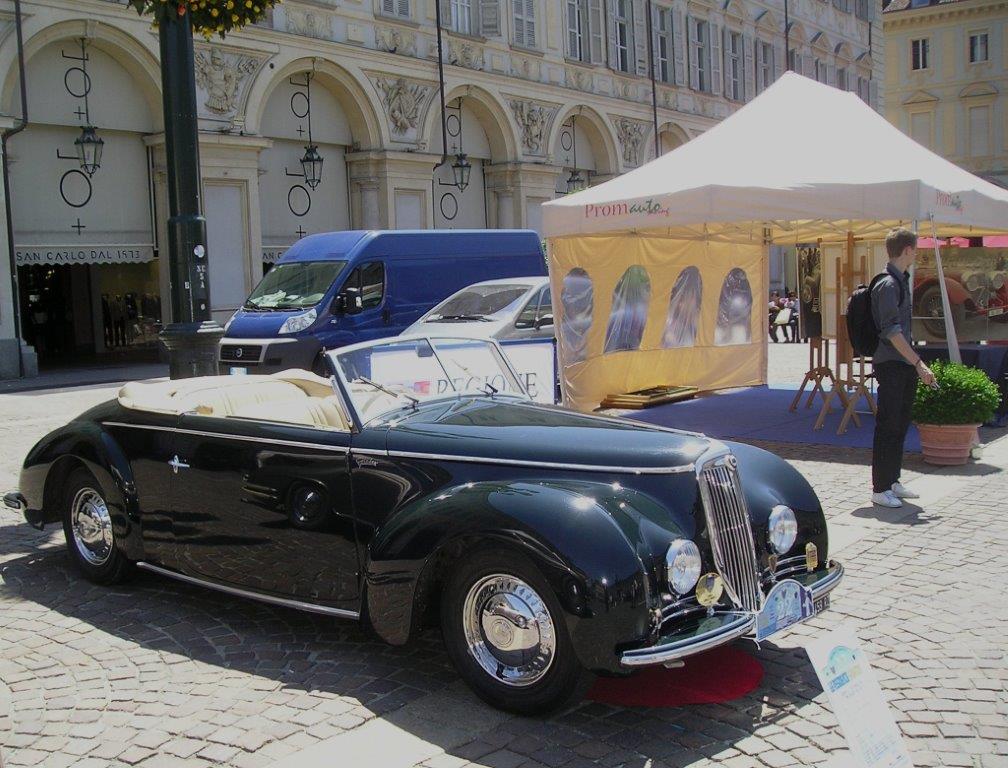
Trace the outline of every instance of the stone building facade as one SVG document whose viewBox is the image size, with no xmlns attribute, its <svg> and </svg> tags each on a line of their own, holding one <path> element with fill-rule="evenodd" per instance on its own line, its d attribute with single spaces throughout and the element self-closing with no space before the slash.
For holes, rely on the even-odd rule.
<svg viewBox="0 0 1008 768">
<path fill-rule="evenodd" d="M 954 0 L 936 3 L 929 0 L 894 0 L 884 9 L 886 117 L 895 125 L 923 145 L 972 172 L 1002 186 L 1008 186 L 1008 2 L 1001 0 Z"/>
<path fill-rule="evenodd" d="M 287 0 L 261 23 L 223 41 L 197 41 L 195 58 L 212 311 L 223 323 L 281 253 L 304 234 L 354 228 L 539 227 L 541 203 L 586 183 L 598 183 L 647 161 L 656 153 L 647 35 L 646 0 L 442 0 L 446 113 L 440 109 L 434 0 Z M 115 360 L 155 354 L 157 329 L 169 320 L 164 145 L 156 30 L 124 3 L 105 0 L 25 0 L 22 23 L 28 103 L 27 126 L 8 141 L 13 253 L 0 258 L 0 376 L 18 375 L 13 310 L 20 312 L 22 334 L 44 364 L 92 359 Z M 654 0 L 652 11 L 659 150 L 669 151 L 733 112 L 775 80 L 786 67 L 860 94 L 879 109 L 881 63 L 872 58 L 880 27 L 873 0 L 788 0 L 669 0 Z M 0 69 L 3 73 L 2 128 L 20 124 L 19 74 L 13 5 L 0 1 Z M 88 172 L 74 153 L 85 126 L 94 126 L 104 145 L 99 169 Z M 455 187 L 450 162 L 435 169 L 443 154 L 465 154 L 472 167 L 468 187 Z M 324 161 L 317 185 L 303 173 L 301 159 L 310 144 Z M 17 277 L 17 296 L 9 272 L 12 263 Z M 790 52 L 785 54 L 785 14 Z"/>
</svg>

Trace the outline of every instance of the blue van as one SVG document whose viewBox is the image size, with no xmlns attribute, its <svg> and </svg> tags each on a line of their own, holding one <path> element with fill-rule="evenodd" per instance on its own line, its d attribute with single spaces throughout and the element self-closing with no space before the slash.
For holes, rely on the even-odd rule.
<svg viewBox="0 0 1008 768">
<path fill-rule="evenodd" d="M 291 368 L 301 368 L 326 373 L 321 351 L 380 337 L 397 335 L 437 303 L 467 285 L 490 279 L 547 274 L 538 233 L 526 230 L 397 230 L 393 231 L 348 231 L 312 235 L 297 241 L 265 276 L 225 326 L 225 335 L 220 344 L 219 359 L 221 373 L 269 373 Z"/>
</svg>

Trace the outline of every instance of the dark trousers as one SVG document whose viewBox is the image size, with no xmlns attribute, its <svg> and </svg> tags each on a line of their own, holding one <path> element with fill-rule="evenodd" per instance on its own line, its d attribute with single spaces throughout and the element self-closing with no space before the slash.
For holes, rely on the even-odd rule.
<svg viewBox="0 0 1008 768">
<path fill-rule="evenodd" d="M 878 411 L 876 416 L 873 445 L 872 470 L 873 491 L 877 493 L 889 490 L 900 478 L 905 439 L 911 420 L 911 412 L 918 377 L 914 367 L 898 361 L 887 361 L 874 366 L 875 377 L 878 383 L 877 394 Z"/>
</svg>

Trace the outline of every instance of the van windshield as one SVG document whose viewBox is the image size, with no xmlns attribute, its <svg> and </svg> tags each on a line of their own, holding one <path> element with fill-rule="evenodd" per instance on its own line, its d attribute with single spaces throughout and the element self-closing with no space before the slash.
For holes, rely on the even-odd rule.
<svg viewBox="0 0 1008 768">
<path fill-rule="evenodd" d="M 519 300 L 530 290 L 531 286 L 516 284 L 484 284 L 471 286 L 459 292 L 431 311 L 423 318 L 423 322 L 452 322 L 487 319 L 487 316 L 497 314 Z"/>
<path fill-rule="evenodd" d="M 254 310 L 281 310 L 300 309 L 317 305 L 346 265 L 347 261 L 320 261 L 316 262 L 294 262 L 277 264 L 264 277 L 245 302 L 244 308 Z"/>
</svg>

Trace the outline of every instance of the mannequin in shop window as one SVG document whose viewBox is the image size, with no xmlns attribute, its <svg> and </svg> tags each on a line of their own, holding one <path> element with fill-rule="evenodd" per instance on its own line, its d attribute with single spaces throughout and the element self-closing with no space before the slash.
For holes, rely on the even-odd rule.
<svg viewBox="0 0 1008 768">
<path fill-rule="evenodd" d="M 103 334 L 105 347 L 110 348 L 114 346 L 114 335 L 112 315 L 109 296 L 108 294 L 102 294 L 101 300 L 102 306 Z"/>
<path fill-rule="evenodd" d="M 137 324 L 138 318 L 138 309 L 135 294 L 131 292 L 126 294 L 124 298 L 126 318 L 126 344 L 132 344 L 137 337 L 141 335 L 140 330 Z"/>
<path fill-rule="evenodd" d="M 113 299 L 112 304 L 112 315 L 114 330 L 114 346 L 125 346 L 126 342 L 125 334 L 126 328 L 126 307 L 124 299 L 121 294 L 116 294 Z"/>
</svg>

